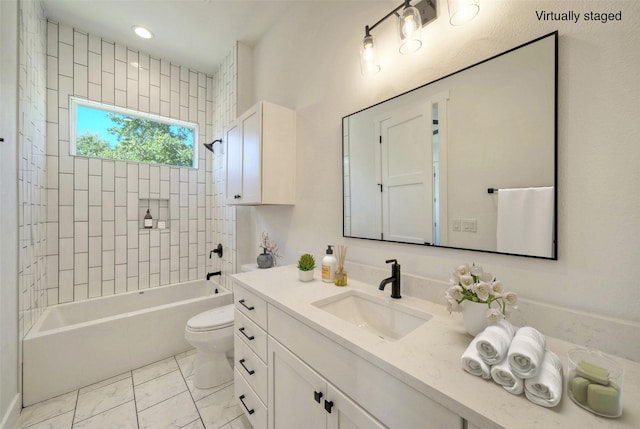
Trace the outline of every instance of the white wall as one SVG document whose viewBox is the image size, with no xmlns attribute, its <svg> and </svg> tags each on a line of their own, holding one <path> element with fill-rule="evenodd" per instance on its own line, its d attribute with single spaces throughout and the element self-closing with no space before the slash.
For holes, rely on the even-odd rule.
<svg viewBox="0 0 640 429">
<path fill-rule="evenodd" d="M 41 3 L 36 1 L 19 2 L 19 55 L 18 88 L 18 231 L 19 242 L 18 246 L 19 338 L 23 338 L 47 305 L 46 286 L 46 237 L 47 196 L 46 143 L 46 23 Z"/>
<path fill-rule="evenodd" d="M 446 281 L 455 265 L 475 261 L 499 277 L 508 288 L 516 291 L 524 298 L 639 324 L 640 279 L 640 145 L 640 114 L 638 70 L 640 66 L 640 50 L 636 49 L 640 34 L 640 3 L 629 1 L 588 2 L 504 1 L 483 0 L 479 16 L 464 27 L 449 26 L 444 2 L 439 0 L 440 18 L 423 30 L 424 47 L 414 56 L 401 56 L 394 45 L 393 22 L 385 22 L 373 32 L 380 46 L 382 71 L 374 77 L 363 77 L 359 71 L 358 49 L 365 25 L 374 23 L 389 11 L 389 3 L 338 2 L 313 4 L 305 9 L 292 7 L 255 48 L 255 99 L 265 99 L 298 110 L 298 195 L 295 207 L 257 207 L 257 230 L 268 229 L 285 254 L 284 262 L 293 263 L 300 252 L 309 251 L 321 256 L 327 244 L 342 242 L 348 245 L 348 260 L 383 267 L 385 258 L 398 258 L 405 272 Z M 558 262 L 465 251 L 431 248 L 342 238 L 341 118 L 345 115 L 555 30 L 559 29 L 559 153 Z M 544 10 L 563 11 L 571 9 L 581 12 L 623 10 L 622 22 L 588 23 L 538 22 L 535 11 Z"/>
<path fill-rule="evenodd" d="M 0 428 L 5 429 L 13 428 L 20 408 L 18 360 L 18 260 L 16 250 L 18 246 L 17 171 L 17 140 L 18 134 L 17 123 L 18 18 L 18 1 L 0 1 L 0 98 L 3 102 L 0 118 L 0 135 L 4 140 L 0 145 L 0 199 L 5 207 L 0 212 L 0 234 L 2 241 L 0 248 L 0 342 Z"/>
</svg>

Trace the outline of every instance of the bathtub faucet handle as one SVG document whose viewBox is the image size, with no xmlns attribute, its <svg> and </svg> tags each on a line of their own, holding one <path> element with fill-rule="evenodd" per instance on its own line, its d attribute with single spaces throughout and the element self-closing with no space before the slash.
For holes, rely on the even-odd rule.
<svg viewBox="0 0 640 429">
<path fill-rule="evenodd" d="M 209 258 L 211 259 L 213 253 L 219 254 L 218 255 L 218 257 L 221 258 L 223 257 L 223 247 L 221 243 L 219 243 L 217 247 L 214 249 L 210 251 L 210 253 Z"/>
</svg>

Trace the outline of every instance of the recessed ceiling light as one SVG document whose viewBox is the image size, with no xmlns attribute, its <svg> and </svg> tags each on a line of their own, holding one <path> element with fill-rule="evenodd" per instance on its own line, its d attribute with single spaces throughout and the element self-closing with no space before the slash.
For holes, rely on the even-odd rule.
<svg viewBox="0 0 640 429">
<path fill-rule="evenodd" d="M 145 39 L 149 39 L 153 37 L 153 33 L 151 31 L 144 27 L 140 26 L 133 26 L 132 28 L 135 33 L 140 37 Z"/>
</svg>

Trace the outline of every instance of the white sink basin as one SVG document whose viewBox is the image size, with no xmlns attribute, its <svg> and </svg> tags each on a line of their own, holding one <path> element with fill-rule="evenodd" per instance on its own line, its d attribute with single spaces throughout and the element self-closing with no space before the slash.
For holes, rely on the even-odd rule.
<svg viewBox="0 0 640 429">
<path fill-rule="evenodd" d="M 351 290 L 338 295 L 311 303 L 312 305 L 383 339 L 393 341 L 400 339 L 431 319 L 432 315 L 403 306 L 399 301 L 374 296 L 355 290 Z"/>
</svg>

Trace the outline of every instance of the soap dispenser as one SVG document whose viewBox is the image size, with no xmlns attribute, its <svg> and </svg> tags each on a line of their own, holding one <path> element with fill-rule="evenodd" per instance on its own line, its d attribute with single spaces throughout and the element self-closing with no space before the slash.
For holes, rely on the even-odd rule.
<svg viewBox="0 0 640 429">
<path fill-rule="evenodd" d="M 336 271 L 337 265 L 337 260 L 333 253 L 332 245 L 328 245 L 325 255 L 322 260 L 322 282 L 333 283 L 334 281 L 334 276 Z"/>
<path fill-rule="evenodd" d="M 151 214 L 149 209 L 147 209 L 146 214 L 144 217 L 144 228 L 149 229 L 153 227 L 153 222 Z"/>
</svg>

